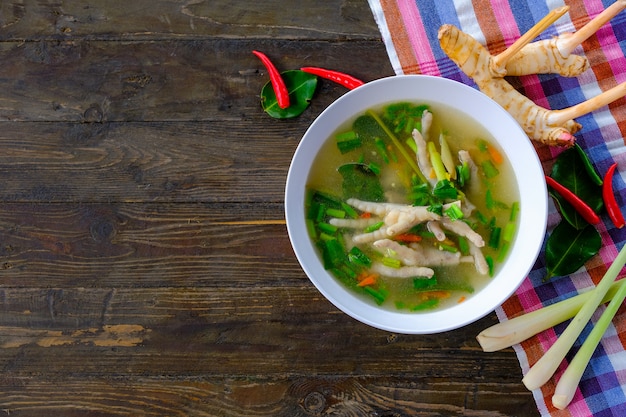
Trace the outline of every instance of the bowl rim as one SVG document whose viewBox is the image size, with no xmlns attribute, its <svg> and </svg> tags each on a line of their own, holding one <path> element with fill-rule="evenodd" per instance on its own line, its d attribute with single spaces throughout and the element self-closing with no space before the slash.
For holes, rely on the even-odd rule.
<svg viewBox="0 0 626 417">
<path fill-rule="evenodd" d="M 477 320 L 494 311 L 516 291 L 531 270 L 539 255 L 545 235 L 548 215 L 548 196 L 541 162 L 529 138 L 515 119 L 502 107 L 479 90 L 457 81 L 441 77 L 418 74 L 390 76 L 373 81 L 348 92 L 329 105 L 312 123 L 303 136 L 294 153 L 287 176 L 284 206 L 288 235 L 295 254 L 303 270 L 319 292 L 336 307 L 356 320 L 378 329 L 405 334 L 432 334 L 460 328 Z M 520 199 L 531 208 L 521 207 L 518 230 L 511 248 L 524 247 L 524 251 L 510 252 L 502 268 L 485 287 L 462 303 L 438 311 L 414 313 L 388 310 L 363 300 L 341 284 L 322 266 L 315 248 L 306 231 L 304 216 L 305 186 L 310 170 L 299 168 L 307 162 L 312 162 L 324 142 L 340 125 L 362 113 L 366 109 L 394 102 L 408 100 L 415 102 L 440 103 L 466 113 L 461 104 L 472 100 L 471 117 L 476 119 L 475 112 L 481 117 L 496 118 L 500 121 L 490 132 L 500 138 L 499 143 L 506 154 L 515 154 L 521 157 L 510 161 L 515 172 L 524 171 L 524 177 L 517 176 Z M 453 103 L 445 102 L 437 97 L 443 97 L 450 89 L 454 90 L 454 96 L 458 99 Z M 312 255 L 316 262 L 311 262 Z"/>
</svg>

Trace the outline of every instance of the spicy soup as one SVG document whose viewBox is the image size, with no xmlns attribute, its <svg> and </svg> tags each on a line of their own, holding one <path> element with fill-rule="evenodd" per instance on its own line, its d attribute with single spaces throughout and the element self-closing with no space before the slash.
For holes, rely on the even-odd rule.
<svg viewBox="0 0 626 417">
<path fill-rule="evenodd" d="M 504 260 L 517 230 L 518 192 L 512 169 L 501 150 L 483 127 L 465 115 L 441 104 L 400 102 L 369 110 L 344 125 L 326 140 L 315 160 L 307 182 L 306 218 L 309 235 L 314 242 L 325 268 L 348 288 L 384 308 L 406 311 L 429 311 L 462 302 L 487 284 Z"/>
</svg>

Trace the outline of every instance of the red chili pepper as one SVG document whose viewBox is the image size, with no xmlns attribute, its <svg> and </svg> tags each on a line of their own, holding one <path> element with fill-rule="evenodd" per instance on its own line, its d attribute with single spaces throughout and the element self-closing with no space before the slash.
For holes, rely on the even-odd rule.
<svg viewBox="0 0 626 417">
<path fill-rule="evenodd" d="M 259 51 L 253 50 L 253 54 L 257 56 L 262 62 L 265 66 L 268 71 L 269 77 L 276 96 L 277 102 L 280 108 L 283 109 L 288 108 L 290 104 L 289 93 L 284 81 L 279 71 L 265 54 Z"/>
<path fill-rule="evenodd" d="M 351 90 L 356 88 L 364 84 L 364 82 L 350 75 L 340 72 L 317 67 L 302 67 L 301 71 L 313 74 L 330 80 L 340 84 L 347 88 Z"/>
<path fill-rule="evenodd" d="M 625 220 L 620 208 L 616 200 L 612 183 L 614 172 L 617 166 L 617 163 L 613 163 L 609 168 L 604 177 L 602 192 L 603 200 L 608 214 L 614 225 L 618 228 L 622 228 L 625 224 Z"/>
<path fill-rule="evenodd" d="M 588 204 L 586 203 L 570 190 L 552 178 L 546 175 L 545 177 L 546 183 L 561 195 L 565 200 L 569 202 L 580 215 L 590 224 L 596 224 L 600 222 L 600 218 Z"/>
</svg>

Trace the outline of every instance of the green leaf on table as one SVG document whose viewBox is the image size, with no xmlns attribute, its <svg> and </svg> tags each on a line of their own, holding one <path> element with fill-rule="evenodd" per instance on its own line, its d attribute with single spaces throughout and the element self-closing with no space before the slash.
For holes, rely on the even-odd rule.
<svg viewBox="0 0 626 417">
<path fill-rule="evenodd" d="M 578 151 L 574 147 L 562 152 L 555 161 L 550 176 L 555 180 L 570 190 L 585 202 L 597 213 L 603 209 L 604 205 L 602 197 L 602 189 L 597 183 L 592 180 Z M 564 219 L 577 229 L 584 229 L 588 224 L 576 210 L 562 197 L 558 193 L 549 191 L 560 211 Z"/>
<path fill-rule="evenodd" d="M 581 229 L 577 229 L 567 222 L 562 220 L 555 228 L 547 240 L 545 253 L 546 267 L 548 272 L 546 281 L 554 276 L 562 276 L 570 274 L 576 271 L 583 266 L 585 262 L 598 253 L 601 246 L 601 236 L 595 227 L 589 224 Z"/>
<path fill-rule="evenodd" d="M 282 119 L 295 117 L 299 115 L 309 106 L 315 91 L 317 84 L 317 76 L 298 70 L 291 70 L 280 73 L 286 85 L 290 98 L 290 106 L 282 110 L 278 104 L 274 90 L 269 80 L 263 87 L 261 93 L 261 104 L 265 112 L 272 117 Z"/>
<path fill-rule="evenodd" d="M 342 165 L 338 168 L 338 172 L 342 175 L 343 179 L 342 187 L 345 198 L 355 198 L 367 201 L 375 201 L 377 202 L 384 201 L 384 193 L 377 174 L 369 165 L 360 163 L 350 163 Z"/>
</svg>

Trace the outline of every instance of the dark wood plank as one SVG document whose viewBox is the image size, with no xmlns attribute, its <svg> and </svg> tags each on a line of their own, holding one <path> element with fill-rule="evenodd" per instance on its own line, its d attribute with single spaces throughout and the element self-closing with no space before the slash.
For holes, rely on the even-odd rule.
<svg viewBox="0 0 626 417">
<path fill-rule="evenodd" d="M 63 416 L 192 416 L 244 416 L 299 417 L 328 415 L 355 416 L 407 416 L 450 417 L 461 416 L 484 417 L 524 416 L 534 404 L 530 404 L 508 385 L 477 383 L 473 389 L 443 382 L 417 383 L 410 379 L 335 378 L 331 377 L 291 377 L 278 381 L 263 377 L 210 379 L 182 381 L 165 376 L 161 379 L 141 377 L 131 381 L 124 378 L 88 380 L 71 380 L 27 383 L 19 379 L 4 378 L 8 383 L 2 387 L 5 394 L 0 400 L 0 407 L 12 416 L 58 415 L 60 409 Z M 99 393 L 88 397 L 85 392 Z M 490 393 L 483 397 L 480 392 Z M 488 401 L 493 397 L 498 401 Z"/>
<path fill-rule="evenodd" d="M 115 40 L 144 39 L 200 38 L 207 37 L 237 38 L 242 37 L 285 39 L 310 39 L 371 38 L 380 36 L 366 3 L 358 0 L 330 0 L 322 2 L 286 2 L 278 0 L 263 1 L 193 0 L 182 1 L 164 0 L 139 0 L 131 2 L 120 2 L 116 1 L 100 2 L 74 1 L 70 2 L 43 2 L 32 0 L 20 0 L 0 4 L 0 40 L 53 38 L 58 39 L 95 38 Z"/>
<path fill-rule="evenodd" d="M 304 128 L 298 126 L 287 130 L 284 125 L 270 123 L 252 136 L 248 125 L 237 122 L 171 123 L 117 123 L 102 124 L 8 123 L 0 128 L 0 174 L 3 178 L 2 191 L 4 201 L 15 202 L 202 202 L 279 202 L 283 199 L 285 182 L 291 158 Z"/>
<path fill-rule="evenodd" d="M 29 44 L 14 47 L 20 52 L 9 51 L 2 70 L 10 86 L 0 92 L 0 119 L 7 119 L 0 130 L 0 145 L 5 150 L 0 158 L 0 171 L 5 177 L 4 199 L 11 201 L 152 201 L 156 199 L 171 201 L 249 201 L 254 199 L 277 201 L 281 198 L 290 158 L 307 126 L 331 102 L 345 92 L 343 88 L 321 80 L 318 93 L 310 109 L 297 119 L 282 121 L 270 118 L 260 109 L 258 93 L 267 79 L 258 62 L 249 52 L 254 46 L 251 42 L 226 44 L 235 47 L 229 61 L 216 59 L 215 42 L 199 46 L 194 43 L 162 43 L 124 45 L 107 43 L 88 44 L 83 52 L 67 49 L 74 58 L 59 58 L 59 62 L 27 65 Z M 360 56 L 373 56 L 368 52 L 371 43 L 340 44 L 330 55 L 338 62 L 346 58 L 356 67 Z M 208 67 L 190 65 L 188 60 L 204 53 L 214 56 L 201 58 Z M 299 44 L 290 41 L 287 49 L 292 57 L 298 54 Z M 242 70 L 240 54 L 245 56 L 251 67 Z M 167 57 L 174 47 L 179 51 L 173 60 Z M 137 63 L 145 58 L 147 67 Z M 27 119 L 29 123 L 13 123 Z"/>
<path fill-rule="evenodd" d="M 0 80 L 4 86 L 0 93 L 0 121 L 73 121 L 78 122 L 207 120 L 227 123 L 246 122 L 247 131 L 253 130 L 262 113 L 259 102 L 260 89 L 269 80 L 264 67 L 251 52 L 255 48 L 265 51 L 281 70 L 296 69 L 304 65 L 325 66 L 349 72 L 367 81 L 393 74 L 381 41 L 343 41 L 331 43 L 319 41 L 308 42 L 305 50 L 300 42 L 288 40 L 222 40 L 211 38 L 200 40 L 171 40 L 143 42 L 71 41 L 10 42 L 0 43 Z M 325 91 L 317 95 L 315 109 L 323 107 L 347 90 L 337 85 L 334 96 Z M 281 124 L 298 123 L 309 120 L 316 114 L 313 110 L 302 118 Z"/>
<path fill-rule="evenodd" d="M 358 407 L 374 407 L 379 410 L 403 410 L 409 416 L 418 411 L 441 409 L 441 415 L 466 415 L 467 409 L 515 412 L 531 398 L 519 382 L 519 369 L 511 350 L 490 354 L 481 354 L 472 335 L 495 320 L 491 316 L 460 330 L 439 335 L 398 335 L 372 329 L 336 311 L 310 288 L 257 288 L 251 298 L 249 288 L 228 291 L 207 289 L 158 289 L 6 290 L 1 293 L 5 308 L 0 318 L 0 361 L 6 365 L 0 388 L 4 392 L 21 391 L 32 400 L 39 398 L 40 404 L 52 398 L 70 403 L 78 398 L 73 387 L 85 381 L 90 389 L 120 402 L 128 393 L 114 381 L 122 380 L 136 391 L 155 389 L 166 377 L 169 402 L 187 401 L 195 381 L 222 381 L 225 376 L 231 391 L 248 389 L 249 395 L 259 395 L 277 385 L 284 386 L 279 397 L 258 397 L 256 406 L 286 408 L 284 416 L 297 405 L 311 407 L 314 399 L 326 405 L 318 413 L 333 406 Z M 224 410 L 251 407 L 245 399 L 226 396 Z M 1 408 L 12 409 L 12 395 L 0 400 Z M 66 392 L 61 398 L 51 386 L 52 382 Z M 20 317 L 29 323 L 28 330 L 15 319 Z M 36 374 L 38 383 L 24 384 Z M 59 375 L 74 375 L 68 380 L 60 380 Z M 122 415 L 132 415 L 131 409 Z M 154 361 L 158 357 L 158 371 Z"/>
<path fill-rule="evenodd" d="M 157 286 L 228 287 L 232 285 L 283 285 L 303 278 L 303 274 L 296 261 L 287 236 L 281 204 L 226 204 L 220 205 L 180 204 L 170 205 L 148 204 L 82 204 L 74 206 L 64 204 L 0 206 L 8 211 L 0 212 L 0 237 L 2 244 L 0 251 L 0 277 L 5 286 L 40 286 L 43 279 L 50 286 L 88 286 L 121 287 L 136 286 L 153 287 Z"/>
</svg>

